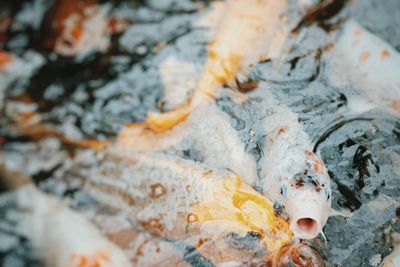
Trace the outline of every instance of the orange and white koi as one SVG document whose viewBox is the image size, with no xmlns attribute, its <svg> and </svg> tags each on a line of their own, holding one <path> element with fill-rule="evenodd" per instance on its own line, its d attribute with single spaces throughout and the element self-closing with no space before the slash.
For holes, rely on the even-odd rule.
<svg viewBox="0 0 400 267">
<path fill-rule="evenodd" d="M 288 28 L 282 16 L 285 12 L 287 5 L 287 1 L 259 0 L 230 0 L 221 14 L 221 18 L 216 30 L 216 37 L 210 44 L 208 50 L 208 57 L 204 66 L 203 73 L 197 84 L 196 89 L 192 98 L 187 104 L 177 109 L 164 113 L 148 113 L 146 123 L 154 132 L 162 132 L 171 128 L 186 119 L 194 107 L 200 103 L 214 97 L 218 88 L 224 85 L 229 85 L 236 88 L 236 77 L 238 74 L 247 75 L 254 65 L 261 60 L 273 57 L 278 56 L 288 33 Z"/>
<path fill-rule="evenodd" d="M 201 247 L 205 252 L 208 245 L 215 248 L 207 253 L 219 253 L 223 251 L 226 256 L 230 255 L 229 251 L 235 251 L 233 259 L 238 257 L 237 249 L 228 242 L 230 236 L 244 237 L 249 234 L 254 236 L 254 246 L 261 252 L 267 254 L 277 250 L 283 245 L 289 243 L 292 236 L 287 223 L 284 219 L 276 215 L 271 202 L 241 180 L 239 176 L 227 171 L 207 168 L 206 166 L 160 153 L 139 153 L 112 148 L 95 155 L 88 155 L 84 157 L 96 158 L 104 162 L 100 165 L 82 172 L 85 182 L 87 191 L 102 204 L 127 214 L 135 229 L 148 231 L 154 235 L 171 240 L 180 240 L 195 247 L 204 240 L 211 240 L 208 244 Z M 251 254 L 243 250 L 242 257 L 254 257 L 254 250 Z M 78 157 L 76 161 L 85 164 L 84 158 Z"/>
<path fill-rule="evenodd" d="M 354 21 L 350 20 L 345 25 L 339 35 L 338 40 L 331 52 L 327 58 L 328 73 L 327 77 L 330 84 L 340 88 L 345 88 L 350 86 L 355 89 L 356 93 L 352 99 L 356 99 L 349 103 L 351 111 L 359 113 L 365 111 L 375 108 L 384 109 L 400 116 L 400 79 L 398 73 L 400 66 L 400 54 L 388 43 L 373 34 Z"/>
<path fill-rule="evenodd" d="M 16 196 L 17 206 L 20 211 L 20 223 L 17 227 L 19 232 L 27 238 L 43 259 L 46 266 L 57 267 L 113 267 L 130 266 L 129 261 L 123 251 L 104 237 L 96 227 L 81 215 L 67 207 L 59 200 L 52 196 L 42 192 L 34 186 L 29 178 L 19 173 L 7 170 L 3 165 L 0 165 L 0 180 L 12 188 L 16 188 L 15 192 Z"/>
<path fill-rule="evenodd" d="M 52 50 L 56 53 L 65 56 L 73 56 L 87 53 L 91 51 L 103 51 L 107 50 L 110 44 L 110 37 L 112 33 L 120 31 L 126 27 L 127 22 L 108 17 L 109 10 L 109 6 L 105 5 L 99 5 L 96 0 L 86 0 L 82 1 L 72 0 L 63 0 L 55 3 L 46 15 L 42 26 L 43 30 L 46 34 L 46 40 L 43 42 L 45 47 Z"/>
<path fill-rule="evenodd" d="M 279 206 L 283 207 L 285 212 L 289 215 L 290 227 L 296 237 L 304 239 L 311 239 L 316 237 L 319 233 L 323 234 L 322 230 L 331 212 L 331 194 L 330 179 L 323 161 L 312 151 L 312 147 L 308 136 L 301 125 L 298 120 L 298 116 L 291 111 L 287 107 L 279 106 L 273 107 L 273 114 L 268 117 L 265 121 L 265 131 L 267 134 L 264 149 L 264 155 L 259 163 L 261 170 L 261 179 L 263 186 L 263 193 Z"/>
</svg>

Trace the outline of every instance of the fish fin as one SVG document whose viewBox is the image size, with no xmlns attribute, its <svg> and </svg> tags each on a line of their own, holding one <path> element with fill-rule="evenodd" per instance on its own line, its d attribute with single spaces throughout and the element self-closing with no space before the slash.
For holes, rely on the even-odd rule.
<svg viewBox="0 0 400 267">
<path fill-rule="evenodd" d="M 323 238 L 325 243 L 327 243 L 327 239 L 325 234 L 324 233 L 322 229 L 321 229 L 320 233 Z"/>
<path fill-rule="evenodd" d="M 192 104 L 188 104 L 184 106 L 175 110 L 170 111 L 165 113 L 156 113 L 150 112 L 147 114 L 146 123 L 149 128 L 153 131 L 157 133 L 161 133 L 167 131 L 186 119 L 191 112 L 192 110 Z"/>
<path fill-rule="evenodd" d="M 330 212 L 330 216 L 340 216 L 346 218 L 348 218 L 352 216 L 352 212 L 351 211 L 347 209 L 343 209 L 339 210 L 339 211 L 332 208 Z"/>
</svg>

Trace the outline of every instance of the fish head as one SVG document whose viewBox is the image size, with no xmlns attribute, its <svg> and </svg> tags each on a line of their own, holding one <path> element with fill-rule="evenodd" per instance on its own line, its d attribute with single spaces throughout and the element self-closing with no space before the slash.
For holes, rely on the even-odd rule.
<svg viewBox="0 0 400 267">
<path fill-rule="evenodd" d="M 321 232 L 329 216 L 331 208 L 331 194 L 330 179 L 323 162 L 312 152 L 307 152 L 306 160 L 304 169 L 294 175 L 289 179 L 289 183 L 281 190 L 285 195 L 283 203 L 285 210 L 289 217 L 290 223 L 290 227 L 295 237 L 303 239 L 313 239 Z"/>
</svg>

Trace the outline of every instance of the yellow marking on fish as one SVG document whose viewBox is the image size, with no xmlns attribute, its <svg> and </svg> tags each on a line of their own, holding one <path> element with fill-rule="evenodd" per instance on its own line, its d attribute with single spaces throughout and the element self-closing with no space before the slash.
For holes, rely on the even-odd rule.
<svg viewBox="0 0 400 267">
<path fill-rule="evenodd" d="M 215 184 L 214 199 L 208 202 L 197 205 L 194 209 L 194 213 L 199 217 L 198 222 L 214 221 L 221 220 L 238 223 L 238 229 L 231 229 L 234 231 L 239 231 L 241 235 L 251 231 L 259 232 L 263 237 L 263 239 L 269 249 L 274 250 L 289 242 L 292 238 L 292 234 L 289 228 L 289 224 L 282 218 L 275 215 L 273 205 L 270 201 L 246 184 L 242 182 L 238 176 L 225 179 Z"/>
</svg>

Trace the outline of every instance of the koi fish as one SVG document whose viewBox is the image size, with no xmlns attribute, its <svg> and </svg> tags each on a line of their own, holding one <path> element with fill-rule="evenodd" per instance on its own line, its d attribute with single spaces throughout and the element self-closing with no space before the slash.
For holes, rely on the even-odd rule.
<svg viewBox="0 0 400 267">
<path fill-rule="evenodd" d="M 264 120 L 265 130 L 267 134 L 264 149 L 264 154 L 259 163 L 261 170 L 261 179 L 263 186 L 263 194 L 273 201 L 289 215 L 290 227 L 296 237 L 304 239 L 311 239 L 316 237 L 319 233 L 323 234 L 322 230 L 330 214 L 331 208 L 331 197 L 332 193 L 330 183 L 330 179 L 323 161 L 312 151 L 312 147 L 308 136 L 301 125 L 298 120 L 298 116 L 291 111 L 287 107 L 279 106 L 273 108 L 273 114 Z"/>
<path fill-rule="evenodd" d="M 0 69 L 4 68 L 6 66 L 10 63 L 12 62 L 13 56 L 10 54 L 4 51 L 0 50 Z"/>
<path fill-rule="evenodd" d="M 107 151 L 99 152 L 95 156 L 91 154 L 77 158 L 76 162 L 85 166 L 85 157 L 90 161 L 97 158 L 101 164 L 93 163 L 95 167 L 82 170 L 80 176 L 84 177 L 85 190 L 101 204 L 116 211 L 125 213 L 136 230 L 149 232 L 155 236 L 169 240 L 179 240 L 198 249 L 208 259 L 216 261 L 240 260 L 246 261 L 254 257 L 258 253 L 265 256 L 274 252 L 291 241 L 292 235 L 286 221 L 275 214 L 272 203 L 241 180 L 239 176 L 227 171 L 208 168 L 200 164 L 195 164 L 191 161 L 177 158 L 161 153 L 137 153 L 110 147 Z M 235 247 L 236 239 L 248 236 L 252 241 L 248 250 L 241 250 Z"/>
<path fill-rule="evenodd" d="M 31 241 L 32 245 L 43 258 L 47 266 L 62 267 L 87 267 L 91 266 L 102 267 L 113 267 L 130 266 L 129 261 L 123 251 L 104 237 L 94 225 L 87 220 L 81 215 L 67 207 L 60 201 L 54 197 L 44 193 L 39 190 L 31 183 L 30 179 L 18 173 L 7 170 L 4 166 L 0 166 L 0 180 L 12 187 L 17 188 L 15 192 L 17 202 L 17 206 L 21 211 L 21 223 L 18 227 L 20 232 Z"/>
<path fill-rule="evenodd" d="M 110 35 L 114 32 L 119 32 L 127 25 L 126 21 L 109 18 L 107 6 L 100 6 L 96 0 L 86 0 L 84 1 L 70 0 L 57 1 L 54 6 L 47 12 L 42 25 L 42 29 L 46 37 L 44 44 L 45 48 L 53 50 L 54 52 L 63 56 L 73 56 L 86 53 L 93 50 L 100 51 L 106 51 L 110 44 Z"/>
<path fill-rule="evenodd" d="M 217 107 L 215 103 L 209 102 L 204 102 L 196 107 L 185 121 L 168 131 L 161 133 L 155 133 L 147 128 L 142 124 L 134 124 L 128 125 L 122 129 L 118 136 L 116 144 L 119 149 L 125 149 L 137 151 L 176 151 L 176 154 L 181 155 L 185 151 L 191 151 L 196 160 L 212 168 L 223 168 L 228 169 L 240 176 L 242 180 L 251 185 L 257 178 L 257 168 L 255 158 L 245 151 L 244 143 L 240 139 L 236 131 L 231 125 L 229 116 Z"/>
<path fill-rule="evenodd" d="M 349 103 L 351 108 L 358 113 L 377 107 L 388 111 L 400 116 L 400 79 L 397 71 L 400 67 L 400 54 L 390 45 L 370 32 L 354 21 L 350 20 L 345 25 L 339 36 L 335 46 L 327 58 L 328 73 L 327 77 L 330 84 L 337 87 L 342 88 L 350 86 L 354 89 L 356 95 L 352 99 L 360 99 L 358 102 L 354 101 Z"/>
<path fill-rule="evenodd" d="M 227 168 L 240 175 L 241 179 L 250 185 L 254 185 L 257 179 L 262 181 L 263 195 L 285 209 L 291 223 L 291 229 L 296 237 L 307 239 L 315 238 L 322 230 L 330 214 L 331 198 L 330 178 L 322 160 L 312 152 L 312 147 L 308 136 L 298 121 L 298 117 L 288 108 L 273 102 L 269 94 L 264 102 L 266 109 L 272 109 L 274 113 L 261 120 L 259 124 L 264 125 L 263 131 L 266 135 L 266 143 L 263 150 L 264 154 L 258 164 L 261 170 L 260 178 L 258 179 L 256 163 L 254 157 L 244 151 L 244 145 L 231 125 L 229 117 L 213 103 L 205 103 L 197 106 L 186 120 L 172 129 L 163 133 L 154 133 L 141 125 L 134 125 L 126 127 L 120 134 L 117 140 L 117 146 L 121 149 L 128 149 L 139 151 L 152 151 L 163 150 L 170 151 L 183 150 L 196 151 L 193 157 L 198 157 L 204 164 L 218 168 Z"/>
<path fill-rule="evenodd" d="M 238 74 L 246 75 L 258 61 L 279 55 L 281 49 L 288 33 L 288 28 L 282 17 L 287 6 L 287 1 L 259 0 L 243 1 L 245 0 L 232 0 L 227 3 L 225 11 L 222 14 L 222 19 L 217 27 L 215 39 L 211 42 L 208 51 L 208 58 L 204 66 L 203 74 L 199 80 L 196 89 L 192 98 L 188 103 L 177 109 L 164 113 L 155 113 L 149 112 L 147 116 L 146 123 L 150 129 L 156 132 L 163 132 L 173 127 L 186 119 L 195 106 L 202 102 L 213 98 L 218 88 L 224 85 L 228 85 L 237 89 L 236 78 Z"/>
</svg>

